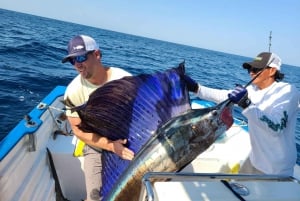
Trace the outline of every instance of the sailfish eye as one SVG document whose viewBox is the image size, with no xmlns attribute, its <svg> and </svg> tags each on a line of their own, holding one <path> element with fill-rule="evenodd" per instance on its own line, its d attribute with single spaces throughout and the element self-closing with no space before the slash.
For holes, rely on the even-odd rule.
<svg viewBox="0 0 300 201">
<path fill-rule="evenodd" d="M 213 110 L 212 113 L 213 116 L 216 116 L 217 115 L 217 111 L 215 110 Z"/>
</svg>

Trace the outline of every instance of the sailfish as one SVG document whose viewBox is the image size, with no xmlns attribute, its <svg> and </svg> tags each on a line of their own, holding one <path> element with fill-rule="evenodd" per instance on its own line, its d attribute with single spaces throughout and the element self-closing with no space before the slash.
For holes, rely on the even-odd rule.
<svg viewBox="0 0 300 201">
<path fill-rule="evenodd" d="M 232 103 L 227 100 L 213 107 L 198 109 L 191 109 L 189 94 L 184 77 L 185 75 L 185 67 L 184 62 L 175 67 L 164 71 L 151 74 L 142 74 L 135 76 L 128 76 L 121 79 L 112 81 L 107 83 L 93 92 L 90 96 L 88 101 L 84 105 L 72 108 L 73 111 L 77 111 L 81 119 L 80 129 L 87 132 L 92 132 L 106 137 L 111 140 L 124 139 L 128 139 L 126 146 L 134 152 L 135 156 L 132 161 L 124 160 L 115 154 L 111 152 L 103 150 L 102 159 L 102 185 L 100 193 L 104 201 L 133 201 L 138 200 L 142 182 L 142 178 L 145 173 L 150 171 L 161 172 L 175 172 L 181 170 L 200 154 L 204 151 L 221 135 L 233 124 L 232 111 Z"/>
</svg>

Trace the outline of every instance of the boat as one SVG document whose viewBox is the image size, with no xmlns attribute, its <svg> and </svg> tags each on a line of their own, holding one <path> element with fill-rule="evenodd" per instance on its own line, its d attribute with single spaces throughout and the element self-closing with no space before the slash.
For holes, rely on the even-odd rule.
<svg viewBox="0 0 300 201">
<path fill-rule="evenodd" d="M 74 157 L 73 153 L 76 142 L 76 138 L 73 134 L 65 115 L 64 106 L 62 102 L 66 86 L 57 86 L 29 113 L 16 125 L 0 143 L 0 200 L 11 201 L 47 201 L 62 200 L 81 201 L 86 197 L 83 169 L 83 157 Z M 300 200 L 300 166 L 295 164 L 295 173 L 293 177 L 286 177 L 278 175 L 245 175 L 237 174 L 240 167 L 249 154 L 250 150 L 247 122 L 235 116 L 233 126 L 220 137 L 204 152 L 179 172 L 174 173 L 154 172 L 147 172 L 143 178 L 143 185 L 140 197 L 140 201 L 153 200 L 231 200 L 237 199 L 252 200 Z M 192 108 L 209 107 L 215 103 L 193 98 L 191 102 Z"/>
</svg>

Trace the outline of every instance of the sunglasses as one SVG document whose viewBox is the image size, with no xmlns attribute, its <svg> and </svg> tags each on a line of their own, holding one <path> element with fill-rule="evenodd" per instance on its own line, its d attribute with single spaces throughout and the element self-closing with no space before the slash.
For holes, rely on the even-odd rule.
<svg viewBox="0 0 300 201">
<path fill-rule="evenodd" d="M 250 74 L 251 71 L 253 73 L 256 74 L 261 71 L 265 69 L 269 69 L 272 67 L 260 68 L 256 68 L 252 67 L 247 69 L 249 74 Z"/>
<path fill-rule="evenodd" d="M 255 74 L 263 70 L 262 68 L 257 68 L 251 67 L 247 69 L 247 70 L 250 75 L 251 72 Z"/>
<path fill-rule="evenodd" d="M 91 52 L 87 52 L 86 54 L 70 58 L 69 61 L 72 65 L 75 65 L 75 62 L 80 63 L 84 62 L 88 59 L 88 55 L 93 52 L 95 51 L 89 51 Z"/>
</svg>

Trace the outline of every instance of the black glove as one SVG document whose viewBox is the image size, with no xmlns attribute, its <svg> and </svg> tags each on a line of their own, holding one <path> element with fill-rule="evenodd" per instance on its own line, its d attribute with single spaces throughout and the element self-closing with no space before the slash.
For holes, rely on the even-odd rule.
<svg viewBox="0 0 300 201">
<path fill-rule="evenodd" d="M 197 93 L 199 87 L 197 82 L 190 77 L 186 75 L 185 74 L 183 78 L 187 86 L 188 91 L 190 91 L 196 93 Z"/>
<path fill-rule="evenodd" d="M 238 104 L 241 108 L 245 109 L 246 108 L 251 104 L 251 100 L 248 98 L 248 94 L 247 89 L 240 85 L 237 85 L 235 89 L 230 93 L 228 94 L 228 98 L 234 103 Z"/>
</svg>

